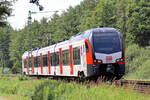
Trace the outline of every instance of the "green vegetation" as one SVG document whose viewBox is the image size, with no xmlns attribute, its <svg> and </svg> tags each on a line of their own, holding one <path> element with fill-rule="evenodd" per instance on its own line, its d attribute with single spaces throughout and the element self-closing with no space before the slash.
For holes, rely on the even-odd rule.
<svg viewBox="0 0 150 100">
<path fill-rule="evenodd" d="M 56 12 L 49 21 L 44 18 L 39 22 L 35 20 L 30 26 L 26 26 L 20 30 L 14 30 L 10 27 L 6 26 L 4 27 L 0 27 L 0 67 L 5 66 L 3 67 L 7 68 L 11 70 L 6 73 L 10 73 L 10 71 L 13 73 L 21 73 L 21 58 L 23 53 L 28 50 L 31 50 L 31 48 L 38 48 L 50 45 L 68 39 L 73 35 L 91 28 L 99 26 L 110 27 L 114 27 L 122 33 L 126 33 L 126 68 L 127 70 L 126 77 L 141 78 L 150 78 L 149 72 L 150 68 L 149 55 L 150 55 L 149 51 L 150 39 L 150 16 L 149 18 L 150 10 L 150 4 L 149 0 L 85 0 L 75 7 L 71 7 L 66 11 L 65 11 L 59 16 Z M 0 11 L 4 7 L 0 3 Z M 4 13 L 2 16 L 0 12 L 0 18 L 8 13 Z M 4 9 L 9 8 L 7 5 Z M 0 26 L 4 26 L 1 24 L 0 22 Z"/>
<path fill-rule="evenodd" d="M 10 7 L 9 9 L 10 3 L 9 2 L 5 0 L 6 1 L 2 0 L 0 2 L 0 27 L 3 27 L 8 24 L 7 23 L 5 20 L 6 17 L 10 15 L 11 11 Z"/>
<path fill-rule="evenodd" d="M 130 89 L 126 90 L 121 88 L 117 88 L 113 85 L 109 86 L 110 85 L 105 85 L 102 83 L 101 82 L 100 86 L 93 85 L 89 86 L 86 86 L 82 84 L 78 84 L 73 82 L 67 83 L 65 81 L 47 80 L 49 79 L 40 80 L 36 80 L 28 79 L 27 77 L 23 78 L 19 77 L 21 78 L 0 78 L 0 96 L 8 98 L 11 97 L 15 98 L 13 99 L 15 100 L 136 100 L 149 100 L 150 95 L 146 95 L 134 92 Z M 10 100 L 14 100 L 12 99 L 10 99 Z"/>
<path fill-rule="evenodd" d="M 129 46 L 128 46 L 126 50 L 127 54 L 126 52 L 126 76 L 125 76 L 126 78 L 141 79 L 150 79 L 150 46 L 144 47 L 144 48 L 137 46 L 139 45 L 133 44 Z"/>
<path fill-rule="evenodd" d="M 9 3 L 7 3 L 0 1 L 0 75 L 4 66 L 4 73 L 21 73 L 21 58 L 23 53 L 28 50 L 32 48 L 37 48 L 47 46 L 68 39 L 73 35 L 91 28 L 99 26 L 109 27 L 113 27 L 120 31 L 121 34 L 126 32 L 126 69 L 126 73 L 125 78 L 130 79 L 150 79 L 150 33 L 150 4 L 149 0 L 84 0 L 81 4 L 73 8 L 71 6 L 65 13 L 65 11 L 59 16 L 56 12 L 49 21 L 44 18 L 39 22 L 35 20 L 30 27 L 26 26 L 20 30 L 15 30 L 10 27 L 5 21 L 5 17 L 9 16 L 11 11 L 9 7 Z M 150 95 L 146 95 L 138 93 L 136 93 L 130 89 L 126 90 L 121 88 L 116 88 L 113 84 L 112 86 L 104 85 L 102 82 L 100 86 L 86 86 L 82 84 L 77 84 L 73 82 L 67 83 L 62 81 L 42 80 L 32 80 L 27 77 L 19 77 L 17 78 L 0 78 L 0 96 L 1 96 L 10 100 L 73 100 L 149 100 Z"/>
</svg>

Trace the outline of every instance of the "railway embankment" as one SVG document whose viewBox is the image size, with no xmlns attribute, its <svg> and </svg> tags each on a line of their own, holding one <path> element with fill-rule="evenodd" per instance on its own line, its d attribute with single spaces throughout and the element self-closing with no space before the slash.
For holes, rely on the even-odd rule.
<svg viewBox="0 0 150 100">
<path fill-rule="evenodd" d="M 149 100 L 150 96 L 149 94 L 143 94 L 135 91 L 129 88 L 127 89 L 125 89 L 121 87 L 117 87 L 113 84 L 114 85 L 108 85 L 104 83 L 100 83 L 97 85 L 91 83 L 89 86 L 85 85 L 85 83 L 81 83 L 77 84 L 76 82 L 68 82 L 60 80 L 41 79 L 39 80 L 26 77 L 1 77 L 0 80 L 0 96 L 7 95 L 7 96 L 12 95 L 16 97 L 16 99 L 14 100 L 78 100 L 76 99 L 83 100 Z"/>
</svg>

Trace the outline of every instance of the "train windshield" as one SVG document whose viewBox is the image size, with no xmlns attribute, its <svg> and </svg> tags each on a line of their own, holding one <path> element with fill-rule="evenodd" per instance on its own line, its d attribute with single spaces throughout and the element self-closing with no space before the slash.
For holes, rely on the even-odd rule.
<svg viewBox="0 0 150 100">
<path fill-rule="evenodd" d="M 95 52 L 100 53 L 104 53 L 108 54 L 117 52 L 121 51 L 121 47 L 119 37 L 117 33 L 110 32 L 108 33 L 94 33 L 93 36 L 93 43 Z"/>
</svg>

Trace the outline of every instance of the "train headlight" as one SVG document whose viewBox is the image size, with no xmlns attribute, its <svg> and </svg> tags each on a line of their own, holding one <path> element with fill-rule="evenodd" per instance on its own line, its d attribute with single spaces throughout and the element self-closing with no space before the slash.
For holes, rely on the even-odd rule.
<svg viewBox="0 0 150 100">
<path fill-rule="evenodd" d="M 119 62 L 120 60 L 121 59 L 116 59 L 116 62 Z"/>
<path fill-rule="evenodd" d="M 97 62 L 97 60 L 94 60 L 94 62 Z"/>
<path fill-rule="evenodd" d="M 98 63 L 102 63 L 102 60 L 98 60 Z"/>
<path fill-rule="evenodd" d="M 102 63 L 102 60 L 100 59 L 96 60 L 94 60 L 95 64 L 97 61 L 98 63 Z"/>
<path fill-rule="evenodd" d="M 121 58 L 117 59 L 116 58 L 116 62 L 123 61 L 123 59 Z"/>
</svg>

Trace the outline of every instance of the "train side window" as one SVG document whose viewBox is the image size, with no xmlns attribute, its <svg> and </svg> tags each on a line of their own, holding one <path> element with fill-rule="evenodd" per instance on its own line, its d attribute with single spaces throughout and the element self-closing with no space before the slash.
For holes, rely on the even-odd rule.
<svg viewBox="0 0 150 100">
<path fill-rule="evenodd" d="M 41 66 L 40 63 L 41 59 L 40 61 L 40 56 L 36 56 L 35 58 L 34 56 L 34 67 L 40 67 Z"/>
<path fill-rule="evenodd" d="M 26 59 L 22 60 L 24 61 L 24 68 L 27 68 L 27 60 Z"/>
<path fill-rule="evenodd" d="M 86 41 L 85 44 L 86 52 L 90 52 L 89 51 L 88 43 Z"/>
<path fill-rule="evenodd" d="M 37 67 L 37 57 L 34 57 L 34 67 Z"/>
<path fill-rule="evenodd" d="M 48 59 L 47 54 L 45 55 L 43 55 L 43 67 L 47 67 L 48 65 Z"/>
<path fill-rule="evenodd" d="M 51 66 L 55 66 L 54 61 L 55 63 L 54 57 L 54 53 L 50 53 L 50 60 Z"/>
<path fill-rule="evenodd" d="M 59 52 L 56 52 L 55 55 L 55 65 L 58 66 L 59 64 Z"/>
<path fill-rule="evenodd" d="M 32 66 L 32 61 L 31 57 L 29 57 L 28 62 L 29 68 L 33 67 Z"/>
<path fill-rule="evenodd" d="M 62 51 L 62 53 L 63 65 L 69 65 L 69 50 L 66 50 Z"/>
<path fill-rule="evenodd" d="M 39 55 L 37 58 L 37 67 L 41 67 L 41 57 Z"/>
<path fill-rule="evenodd" d="M 73 61 L 74 65 L 78 65 L 81 64 L 80 57 L 80 48 L 76 47 L 77 48 L 73 48 L 73 59 L 74 63 Z"/>
</svg>

